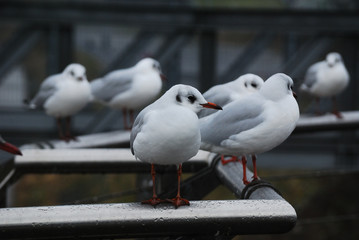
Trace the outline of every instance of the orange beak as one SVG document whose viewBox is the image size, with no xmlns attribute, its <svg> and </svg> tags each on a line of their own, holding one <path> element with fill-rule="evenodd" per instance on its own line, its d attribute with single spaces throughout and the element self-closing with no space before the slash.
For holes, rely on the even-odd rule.
<svg viewBox="0 0 359 240">
<path fill-rule="evenodd" d="M 210 108 L 219 110 L 223 110 L 222 107 L 216 104 L 209 102 L 208 102 L 204 104 L 199 104 L 206 108 Z"/>
<path fill-rule="evenodd" d="M 297 94 L 293 91 L 292 90 L 293 96 L 296 100 L 297 98 Z"/>
<path fill-rule="evenodd" d="M 160 77 L 162 81 L 167 81 L 167 77 L 162 73 L 160 73 Z"/>
<path fill-rule="evenodd" d="M 22 155 L 21 151 L 15 146 L 9 143 L 5 142 L 0 142 L 0 149 L 1 149 L 7 152 L 17 155 Z"/>
</svg>

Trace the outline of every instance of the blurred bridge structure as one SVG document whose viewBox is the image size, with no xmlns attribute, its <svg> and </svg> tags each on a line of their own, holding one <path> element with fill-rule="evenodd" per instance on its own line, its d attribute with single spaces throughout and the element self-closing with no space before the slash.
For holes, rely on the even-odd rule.
<svg viewBox="0 0 359 240">
<path fill-rule="evenodd" d="M 32 97 L 43 79 L 47 76 L 62 71 L 67 64 L 76 61 L 86 65 L 90 81 L 114 69 L 132 66 L 142 57 L 151 56 L 159 60 L 169 80 L 166 84 L 165 89 L 177 83 L 188 83 L 204 91 L 215 84 L 231 81 L 243 73 L 252 72 L 266 78 L 277 72 L 283 72 L 296 79 L 296 89 L 302 80 L 307 67 L 314 62 L 322 59 L 330 51 L 337 51 L 341 53 L 351 76 L 351 85 L 340 98 L 343 110 L 358 109 L 359 105 L 355 98 L 359 93 L 357 81 L 358 75 L 358 34 L 359 24 L 358 9 L 331 10 L 299 9 L 284 4 L 272 9 L 254 9 L 204 7 L 191 1 L 150 1 L 72 1 L 5 1 L 0 2 L 0 25 L 4 26 L 7 33 L 0 43 L 0 82 L 4 82 L 6 74 L 18 66 L 25 66 L 27 89 L 22 97 Z M 17 122 L 2 119 L 0 129 L 12 138 L 17 135 L 17 129 L 27 135 L 44 137 L 55 125 L 41 113 L 24 111 L 20 106 L 15 110 L 6 108 L 6 98 L 2 103 L 1 111 L 12 119 L 17 118 L 28 119 L 29 127 L 18 126 Z M 105 109 L 91 119 L 92 108 L 83 111 L 86 120 L 81 119 L 81 124 L 75 124 L 75 130 L 80 134 L 110 130 L 113 125 L 118 126 L 118 113 Z M 44 123 L 39 130 L 33 121 Z M 31 63 L 25 58 L 37 57 L 36 61 Z M 304 98 L 303 106 L 302 111 L 307 107 L 308 101 Z"/>
<path fill-rule="evenodd" d="M 148 166 L 135 162 L 128 150 L 128 132 L 123 132 L 119 112 L 92 104 L 75 116 L 73 129 L 81 141 L 71 143 L 71 153 L 63 150 L 69 146 L 60 141 L 48 140 L 56 138 L 56 122 L 39 110 L 31 111 L 24 108 L 22 100 L 33 96 L 44 78 L 50 74 L 59 73 L 69 62 L 78 62 L 86 66 L 89 81 L 112 70 L 133 66 L 141 57 L 150 56 L 160 61 L 163 71 L 169 79 L 165 84 L 164 90 L 177 83 L 190 84 L 204 91 L 216 84 L 230 81 L 243 74 L 250 72 L 266 78 L 277 72 L 284 72 L 293 78 L 297 91 L 308 67 L 315 62 L 323 59 L 329 51 L 340 52 L 348 69 L 351 80 L 349 87 L 338 97 L 340 109 L 344 111 L 344 120 L 338 120 L 330 114 L 316 118 L 311 115 L 311 98 L 299 93 L 298 101 L 303 114 L 296 130 L 287 141 L 272 151 L 261 155 L 258 163 L 259 169 L 289 169 L 359 171 L 359 136 L 358 132 L 359 86 L 359 5 L 354 1 L 348 1 L 349 7 L 317 8 L 299 8 L 287 1 L 282 1 L 274 7 L 228 7 L 208 6 L 200 1 L 48 1 L 2 0 L 0 4 L 0 24 L 2 31 L 0 38 L 0 133 L 10 142 L 22 147 L 26 155 L 14 158 L 0 152 L 0 207 L 9 207 L 11 185 L 27 174 L 66 173 L 122 173 L 124 168 L 133 173 L 149 172 Z M 183 228 L 178 236 L 192 236 L 195 226 L 199 226 L 197 234 L 208 233 L 218 239 L 224 236 L 231 238 L 237 234 L 274 233 L 287 232 L 293 228 L 297 219 L 295 209 L 268 185 L 252 195 L 253 199 L 228 201 L 207 203 L 201 200 L 204 195 L 222 183 L 240 198 L 244 187 L 241 183 L 240 165 L 235 164 L 224 167 L 216 162 L 216 158 L 201 152 L 197 159 L 186 164 L 185 171 L 195 175 L 184 182 L 184 189 L 195 201 L 189 209 L 179 208 L 182 217 L 170 219 L 166 234 L 175 231 L 178 223 Z M 12 208 L 0 208 L 0 233 L 9 238 L 70 237 L 76 234 L 80 237 L 99 237 L 92 232 L 86 236 L 86 232 L 98 223 L 103 232 L 101 237 L 142 237 L 131 224 L 125 225 L 123 231 L 116 228 L 119 213 L 130 218 L 132 208 L 149 212 L 139 222 L 142 232 L 152 237 L 160 236 L 158 228 L 149 222 L 154 219 L 153 211 L 135 203 L 115 205 L 72 205 L 48 207 Z M 234 208 L 233 215 L 223 215 L 214 221 L 206 208 L 206 203 L 213 207 L 215 213 Z M 268 229 L 268 219 L 272 213 L 276 220 L 272 229 Z M 217 220 L 227 226 L 218 232 L 211 232 L 218 224 Z M 274 209 L 255 219 L 250 217 L 269 208 Z M 199 223 L 192 228 L 182 219 L 191 219 Z M 102 221 L 88 216 L 85 211 L 101 216 Z M 165 206 L 163 215 L 156 215 L 158 219 L 165 218 L 169 206 Z M 36 225 L 31 222 L 32 214 L 38 216 Z M 323 101 L 322 108 L 329 109 L 329 101 Z M 263 199 L 263 206 L 254 205 L 258 199 Z M 66 224 L 62 221 L 74 217 L 73 223 Z M 192 191 L 203 185 L 209 186 L 201 191 Z M 82 226 L 78 233 L 73 230 L 73 226 Z M 206 218 L 212 219 L 207 226 L 203 226 Z M 57 222 L 56 217 L 61 213 L 66 213 Z M 150 234 L 148 227 L 156 230 Z M 19 213 L 24 215 L 23 219 L 18 218 Z M 60 235 L 59 227 L 65 231 Z M 24 231 L 18 236 L 19 229 Z"/>
</svg>

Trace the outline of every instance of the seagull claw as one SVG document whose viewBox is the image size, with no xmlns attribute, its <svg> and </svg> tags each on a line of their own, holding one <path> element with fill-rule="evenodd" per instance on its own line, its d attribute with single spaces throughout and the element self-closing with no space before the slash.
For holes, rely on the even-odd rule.
<svg viewBox="0 0 359 240">
<path fill-rule="evenodd" d="M 229 159 L 227 161 L 224 157 L 224 155 L 221 156 L 221 161 L 222 165 L 225 165 L 229 163 L 230 162 L 235 162 L 239 159 L 235 156 L 233 156 Z"/>
<path fill-rule="evenodd" d="M 142 201 L 141 203 L 144 204 L 149 204 L 153 206 L 155 206 L 161 203 L 167 202 L 166 201 L 156 197 L 152 197 L 154 198 L 151 198 L 147 200 Z"/>
<path fill-rule="evenodd" d="M 187 205 L 189 206 L 190 204 L 188 200 L 184 198 L 178 196 L 172 199 L 167 199 L 167 203 L 168 202 L 172 203 L 175 207 L 176 209 L 181 206 Z"/>
</svg>

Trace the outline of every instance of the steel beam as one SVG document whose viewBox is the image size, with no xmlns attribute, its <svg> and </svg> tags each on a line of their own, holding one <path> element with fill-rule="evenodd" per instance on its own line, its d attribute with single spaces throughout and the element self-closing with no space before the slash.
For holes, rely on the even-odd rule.
<svg viewBox="0 0 359 240">
<path fill-rule="evenodd" d="M 90 117 L 91 118 L 90 122 L 86 125 L 85 129 L 89 129 L 87 131 L 88 134 L 93 134 L 95 133 L 107 131 L 108 128 L 113 126 L 117 124 L 121 126 L 123 129 L 123 123 L 121 122 L 123 118 L 121 114 L 123 114 L 118 110 L 109 108 L 109 107 L 104 106 L 104 107 Z"/>
<path fill-rule="evenodd" d="M 70 3 L 66 1 L 38 1 L 34 2 L 24 1 L 12 1 L 8 0 L 0 2 L 0 21 L 15 21 L 51 24 L 52 23 L 65 23 L 76 24 L 80 23 L 109 24 L 123 24 L 127 26 L 141 26 L 143 27 L 154 26 L 158 29 L 162 28 L 171 29 L 177 27 L 203 29 L 243 29 L 261 31 L 292 31 L 306 33 L 315 33 L 319 31 L 327 31 L 336 33 L 345 32 L 359 32 L 359 16 L 357 11 L 314 11 L 282 9 L 276 10 L 249 10 L 224 8 L 220 9 L 216 8 L 201 8 L 184 4 L 177 4 L 159 3 L 155 5 L 146 1 L 141 2 L 140 4 L 129 2 L 108 2 L 104 5 L 102 2 L 90 1 L 78 1 Z"/>
<path fill-rule="evenodd" d="M 326 54 L 329 47 L 333 44 L 335 39 L 327 37 L 316 37 L 316 38 L 308 40 L 304 45 L 297 50 L 295 54 L 290 57 L 281 68 L 281 71 L 291 76 L 298 77 L 303 77 L 308 67 L 314 62 L 318 59 L 318 57 Z"/>
<path fill-rule="evenodd" d="M 162 44 L 157 50 L 154 55 L 154 58 L 158 60 L 161 64 L 165 64 L 171 61 L 172 57 L 176 54 L 191 40 L 193 33 L 191 32 L 176 31 L 172 33 L 171 33 L 167 36 Z"/>
<path fill-rule="evenodd" d="M 137 59 L 134 59 L 136 55 L 143 52 L 145 47 L 154 39 L 155 35 L 151 32 L 147 30 L 140 30 L 134 38 L 131 43 L 128 44 L 125 49 L 124 52 L 119 53 L 117 57 L 109 64 L 101 74 L 99 77 L 102 77 L 111 71 L 113 71 L 117 69 L 130 67 L 135 64 Z"/>
<path fill-rule="evenodd" d="M 37 28 L 33 26 L 23 26 L 25 27 L 20 27 L 6 43 L 4 43 L 0 51 L 0 76 L 2 76 L 12 67 L 28 53 L 37 42 L 42 35 L 42 31 Z M 0 78 L 0 82 L 4 78 Z"/>
<path fill-rule="evenodd" d="M 266 32 L 264 33 L 260 33 L 256 35 L 252 41 L 248 44 L 244 50 L 230 65 L 219 78 L 221 82 L 226 82 L 231 81 L 235 79 L 239 76 L 244 73 L 244 71 L 256 58 L 275 38 L 275 34 Z"/>
<path fill-rule="evenodd" d="M 217 66 L 217 33 L 213 30 L 207 30 L 201 32 L 199 36 L 199 53 L 200 61 L 199 84 L 200 88 L 199 90 L 203 92 L 207 90 L 215 84 L 215 80 L 217 71 L 216 72 Z"/>
</svg>

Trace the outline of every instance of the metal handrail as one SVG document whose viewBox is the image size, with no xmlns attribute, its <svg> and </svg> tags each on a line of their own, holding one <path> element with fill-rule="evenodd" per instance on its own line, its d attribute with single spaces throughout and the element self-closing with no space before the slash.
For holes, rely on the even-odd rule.
<svg viewBox="0 0 359 240">
<path fill-rule="evenodd" d="M 324 115 L 319 116 L 311 115 L 304 115 L 302 114 L 297 123 L 296 129 L 294 130 L 293 134 L 300 133 L 319 131 L 340 130 L 348 129 L 352 129 L 359 128 L 359 111 L 347 111 L 341 113 L 344 118 L 339 119 L 333 114 L 329 113 Z"/>
<path fill-rule="evenodd" d="M 259 187 L 252 183 L 253 191 L 247 195 L 247 200 L 191 201 L 191 205 L 175 209 L 172 205 L 166 204 L 159 205 L 155 208 L 135 203 L 55 206 L 51 207 L 29 207 L 0 209 L 0 237 L 11 239 L 21 239 L 44 238 L 50 239 L 71 237 L 92 238 L 145 237 L 178 236 L 210 236 L 215 239 L 223 239 L 224 236 L 229 239 L 238 234 L 261 234 L 284 233 L 290 231 L 295 225 L 297 217 L 294 208 L 273 190 L 272 186 L 264 185 Z M 211 178 L 218 178 L 238 195 L 247 188 L 242 181 L 241 162 L 232 162 L 225 165 L 218 161 L 219 157 L 206 153 L 211 162 L 210 166 L 199 171 Z M 183 194 L 188 194 L 188 190 L 195 185 L 197 175 L 183 182 L 184 189 Z M 40 154 L 44 151 L 43 158 L 53 151 L 60 153 L 67 151 L 51 150 L 37 150 Z M 31 157 L 23 158 L 17 159 L 17 164 L 31 159 Z M 70 154 L 64 154 L 66 162 L 69 158 Z M 79 153 L 85 149 L 69 151 Z M 252 175 L 251 171 L 247 168 L 248 176 Z M 47 159 L 43 162 L 52 162 Z M 145 165 L 138 162 L 137 165 Z M 107 149 L 96 149 L 99 151 Z"/>
<path fill-rule="evenodd" d="M 137 203 L 104 204 L 88 205 L 76 205 L 44 207 L 6 208 L 0 209 L 0 237 L 13 239 L 20 238 L 52 238 L 76 236 L 86 238 L 133 237 L 186 236 L 209 236 L 220 237 L 241 234 L 283 233 L 292 229 L 295 225 L 297 217 L 294 208 L 284 200 L 275 188 L 268 183 L 261 181 L 248 185 L 244 185 L 242 179 L 242 166 L 240 162 L 231 162 L 225 165 L 221 164 L 216 155 L 201 151 L 195 158 L 187 162 L 189 169 L 198 173 L 182 182 L 184 196 L 188 195 L 192 205 L 174 209 L 171 205 L 163 204 L 155 208 Z M 15 157 L 14 164 L 15 173 L 19 174 L 57 172 L 57 173 L 78 172 L 94 173 L 99 172 L 122 172 L 126 171 L 141 172 L 148 172 L 148 166 L 135 160 L 128 149 L 81 149 L 84 147 L 128 144 L 129 132 L 115 132 L 79 137 L 79 142 L 65 143 L 61 141 L 51 141 L 51 144 L 42 144 L 53 149 L 29 149 L 39 145 L 26 145 L 22 147 L 24 155 Z M 359 112 L 345 112 L 342 119 L 338 119 L 334 116 L 328 115 L 318 117 L 302 116 L 298 122 L 296 132 L 304 132 L 312 128 L 316 130 L 328 130 L 352 128 L 358 127 L 359 117 Z M 226 185 L 240 200 L 198 201 L 192 199 L 199 199 L 220 183 Z M 193 188 L 197 188 L 212 179 L 211 187 L 193 197 Z M 248 179 L 252 176 L 251 170 L 247 169 Z M 159 195 L 166 197 L 173 194 L 163 193 Z M 107 138 L 106 143 L 100 138 Z M 7 181 L 14 175 L 13 171 Z M 70 148 L 65 151 L 61 148 Z"/>
<path fill-rule="evenodd" d="M 52 239 L 61 237 L 98 238 L 141 237 L 152 237 L 181 235 L 202 236 L 233 236 L 239 234 L 281 233 L 289 231 L 294 227 L 296 220 L 296 213 L 292 206 L 283 200 L 228 200 L 224 201 L 192 201 L 190 206 L 176 209 L 171 205 L 163 204 L 155 208 L 137 203 L 82 205 L 43 207 L 11 208 L 0 209 L 0 237 L 10 239 L 26 239 L 41 238 Z"/>
</svg>

